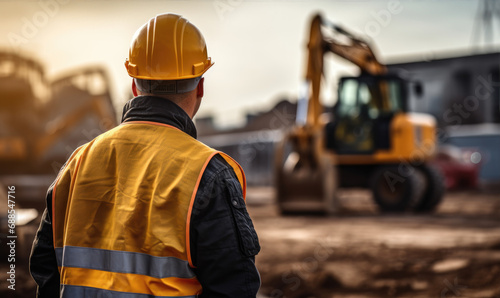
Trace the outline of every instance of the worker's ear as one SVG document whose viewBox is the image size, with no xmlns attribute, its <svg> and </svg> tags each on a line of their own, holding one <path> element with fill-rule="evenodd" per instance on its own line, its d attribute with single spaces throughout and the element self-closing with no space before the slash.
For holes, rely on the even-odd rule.
<svg viewBox="0 0 500 298">
<path fill-rule="evenodd" d="M 202 98 L 204 95 L 204 78 L 201 78 L 197 86 L 197 97 L 198 97 Z"/>
<path fill-rule="evenodd" d="M 137 89 L 135 82 L 135 79 L 132 79 L 132 92 L 135 98 L 136 97 L 138 96 Z"/>
</svg>

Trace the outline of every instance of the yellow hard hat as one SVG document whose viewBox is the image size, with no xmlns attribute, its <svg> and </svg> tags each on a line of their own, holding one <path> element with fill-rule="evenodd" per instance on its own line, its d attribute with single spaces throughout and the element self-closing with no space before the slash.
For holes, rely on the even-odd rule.
<svg viewBox="0 0 500 298">
<path fill-rule="evenodd" d="M 137 30 L 132 39 L 129 51 L 129 57 L 125 62 L 125 66 L 129 75 L 133 78 L 151 80 L 179 80 L 199 77 L 209 69 L 213 64 L 210 57 L 207 56 L 207 50 L 204 38 L 200 31 L 186 19 L 179 15 L 170 13 L 164 13 L 152 18 L 145 24 Z"/>
</svg>

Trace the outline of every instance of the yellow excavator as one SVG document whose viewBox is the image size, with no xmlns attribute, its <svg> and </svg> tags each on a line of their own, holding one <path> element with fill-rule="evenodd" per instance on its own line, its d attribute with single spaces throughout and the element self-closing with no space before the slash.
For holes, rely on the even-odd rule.
<svg viewBox="0 0 500 298">
<path fill-rule="evenodd" d="M 336 196 L 336 188 L 370 188 L 375 201 L 382 212 L 404 212 L 408 211 L 425 212 L 433 211 L 445 195 L 442 174 L 427 163 L 436 151 L 436 121 L 432 116 L 425 114 L 409 113 L 408 92 L 414 92 L 420 97 L 423 89 L 420 83 L 389 72 L 377 58 L 372 48 L 367 41 L 328 21 L 317 14 L 312 18 L 308 48 L 308 55 L 304 97 L 299 99 L 296 125 L 286 134 L 276 150 L 275 161 L 275 175 L 277 202 L 282 214 L 309 212 L 338 213 L 341 207 Z M 337 100 L 330 117 L 324 117 L 320 100 L 320 93 L 325 55 L 332 53 L 358 66 L 361 72 L 359 76 L 343 77 L 339 79 Z"/>
</svg>

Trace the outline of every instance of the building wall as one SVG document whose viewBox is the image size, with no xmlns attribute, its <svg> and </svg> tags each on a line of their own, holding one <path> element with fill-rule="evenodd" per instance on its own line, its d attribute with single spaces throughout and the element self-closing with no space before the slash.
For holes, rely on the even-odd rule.
<svg viewBox="0 0 500 298">
<path fill-rule="evenodd" d="M 429 113 L 435 116 L 440 126 L 486 123 L 500 123 L 500 81 L 499 77 L 500 67 L 500 52 L 499 53 L 485 54 L 406 63 L 397 63 L 388 65 L 389 71 L 400 72 L 408 75 L 413 79 L 420 81 L 425 89 L 422 98 L 417 98 L 415 94 L 410 93 L 410 109 L 417 112 Z"/>
</svg>

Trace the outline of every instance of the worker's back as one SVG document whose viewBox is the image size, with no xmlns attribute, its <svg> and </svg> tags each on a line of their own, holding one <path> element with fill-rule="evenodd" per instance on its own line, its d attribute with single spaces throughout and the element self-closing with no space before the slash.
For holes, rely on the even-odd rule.
<svg viewBox="0 0 500 298">
<path fill-rule="evenodd" d="M 190 267 L 186 235 L 191 201 L 194 197 L 197 182 L 214 150 L 200 143 L 178 129 L 160 124 L 130 122 L 117 127 L 78 149 L 65 168 L 54 188 L 53 203 L 53 216 L 55 247 L 65 292 L 88 293 L 87 287 L 160 296 L 195 295 L 202 289 Z"/>
</svg>

